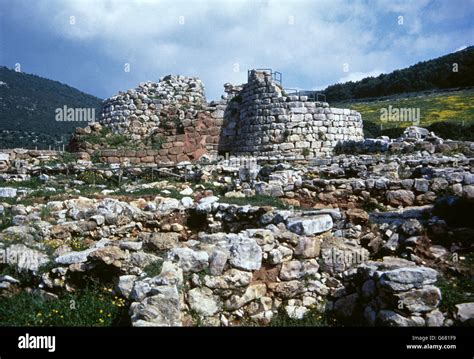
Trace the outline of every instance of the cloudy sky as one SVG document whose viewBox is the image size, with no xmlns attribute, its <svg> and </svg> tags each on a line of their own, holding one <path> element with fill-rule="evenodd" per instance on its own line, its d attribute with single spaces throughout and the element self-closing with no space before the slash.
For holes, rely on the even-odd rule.
<svg viewBox="0 0 474 359">
<path fill-rule="evenodd" d="M 246 82 L 247 68 L 272 68 L 283 73 L 283 85 L 288 88 L 319 89 L 337 82 L 360 79 L 369 75 L 376 75 L 449 53 L 474 43 L 474 0 L 354 0 L 308 0 L 260 1 L 230 0 L 226 1 L 90 0 L 0 0 L 0 64 L 12 68 L 19 63 L 23 72 L 35 74 L 62 82 L 102 98 L 108 97 L 119 91 L 134 87 L 141 81 L 156 80 L 169 73 L 199 77 L 204 81 L 208 99 L 218 99 L 223 92 L 224 82 L 241 83 Z"/>
</svg>

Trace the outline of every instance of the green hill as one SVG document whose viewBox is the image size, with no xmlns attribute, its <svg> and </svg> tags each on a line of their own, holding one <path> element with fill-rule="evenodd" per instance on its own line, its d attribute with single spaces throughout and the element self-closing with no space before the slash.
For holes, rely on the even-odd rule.
<svg viewBox="0 0 474 359">
<path fill-rule="evenodd" d="M 17 72 L 4 67 L 0 67 L 0 148 L 22 147 L 33 148 L 46 148 L 50 145 L 54 147 L 68 141 L 68 137 L 76 127 L 85 127 L 85 122 L 69 121 L 60 122 L 56 121 L 56 109 L 65 107 L 76 109 L 94 109 L 97 117 L 101 106 L 101 99 L 78 90 L 62 83 L 34 75 Z M 21 131 L 23 135 L 17 136 L 16 131 Z"/>
<path fill-rule="evenodd" d="M 330 104 L 335 107 L 354 109 L 361 113 L 364 124 L 364 132 L 367 137 L 376 137 L 382 135 L 387 135 L 391 137 L 396 137 L 402 132 L 404 128 L 413 124 L 431 129 L 444 138 L 474 141 L 474 89 L 423 93 L 412 93 L 394 96 L 376 101 L 361 100 L 346 102 L 337 102 Z M 390 109 L 407 109 L 419 111 L 419 123 L 414 123 L 407 121 L 386 121 L 382 115 L 383 111 Z"/>
<path fill-rule="evenodd" d="M 356 82 L 353 81 L 329 86 L 323 91 L 327 99 L 330 103 L 349 100 L 367 98 L 377 98 L 397 94 L 420 91 L 454 88 L 462 88 L 474 86 L 474 46 L 470 46 L 464 50 L 449 54 L 432 60 L 420 62 L 414 65 L 404 69 L 394 71 L 388 74 L 382 74 L 377 77 L 368 77 Z M 457 64 L 457 72 L 452 70 L 456 67 L 452 64 Z"/>
</svg>

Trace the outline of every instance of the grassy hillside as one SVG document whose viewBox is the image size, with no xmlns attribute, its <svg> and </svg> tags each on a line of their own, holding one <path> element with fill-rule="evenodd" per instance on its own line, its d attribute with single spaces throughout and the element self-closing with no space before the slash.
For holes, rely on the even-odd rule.
<svg viewBox="0 0 474 359">
<path fill-rule="evenodd" d="M 379 125 L 382 123 L 381 118 L 381 109 L 386 108 L 390 105 L 395 108 L 410 108 L 415 109 L 419 108 L 421 119 L 420 126 L 427 126 L 435 122 L 444 121 L 454 122 L 461 125 L 468 125 L 474 122 L 474 89 L 456 91 L 428 94 L 419 94 L 415 96 L 406 97 L 398 96 L 392 98 L 379 101 L 369 101 L 341 102 L 331 103 L 331 106 L 354 109 L 361 113 L 364 120 L 372 122 Z M 389 124 L 385 123 L 384 126 L 391 127 L 398 127 L 397 124 Z M 409 124 L 401 123 L 400 126 L 405 127 Z"/>
<path fill-rule="evenodd" d="M 411 123 L 405 122 L 383 122 L 381 118 L 382 109 L 387 109 L 390 105 L 394 108 L 407 108 L 420 110 L 420 121 L 419 126 L 424 127 L 429 127 L 440 123 L 447 122 L 462 128 L 467 128 L 474 125 L 474 89 L 462 90 L 425 94 L 421 93 L 415 94 L 400 95 L 390 98 L 378 101 L 363 101 L 341 102 L 331 103 L 331 106 L 345 108 L 350 108 L 360 112 L 364 121 L 364 126 L 379 135 L 382 134 L 375 130 L 384 130 L 396 128 L 404 128 L 411 125 Z M 396 134 L 402 131 L 391 130 L 387 133 Z M 439 125 L 434 127 L 439 129 Z"/>
<path fill-rule="evenodd" d="M 64 84 L 34 75 L 16 72 L 5 67 L 0 67 L 0 147 L 33 147 L 46 148 L 50 145 L 57 145 L 63 136 L 66 140 L 76 127 L 85 127 L 85 122 L 56 122 L 56 109 L 65 107 L 72 108 L 94 108 L 98 117 L 101 105 L 101 99 L 87 94 Z M 19 131 L 30 135 L 16 137 L 4 130 Z M 39 138 L 35 145 L 30 141 L 35 137 Z"/>
</svg>

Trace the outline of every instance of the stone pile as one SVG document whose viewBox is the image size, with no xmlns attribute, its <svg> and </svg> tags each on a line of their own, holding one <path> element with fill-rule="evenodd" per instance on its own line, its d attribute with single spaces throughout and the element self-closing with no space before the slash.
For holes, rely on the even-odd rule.
<svg viewBox="0 0 474 359">
<path fill-rule="evenodd" d="M 435 326 L 470 323 L 472 316 L 468 303 L 450 313 L 438 308 L 442 296 L 436 282 L 445 267 L 451 273 L 461 271 L 451 259 L 451 252 L 470 245 L 468 228 L 462 229 L 463 243 L 459 242 L 456 231 L 429 206 L 404 208 L 392 211 L 371 211 L 361 208 L 361 191 L 353 193 L 354 202 L 337 202 L 337 208 L 323 207 L 321 200 L 301 208 L 229 204 L 238 193 L 251 199 L 264 182 L 267 187 L 279 184 L 284 200 L 302 200 L 310 191 L 304 181 L 312 180 L 308 167 L 288 169 L 285 164 L 241 169 L 223 165 L 188 165 L 174 169 L 186 168 L 205 180 L 204 184 L 158 182 L 126 184 L 116 193 L 105 186 L 97 198 L 79 197 L 77 192 L 69 191 L 64 199 L 47 200 L 34 204 L 1 204 L 0 217 L 8 212 L 9 224 L 0 233 L 0 249 L 9 266 L 19 273 L 31 273 L 45 295 L 65 291 L 73 291 L 80 278 L 94 277 L 113 285 L 115 294 L 124 299 L 129 307 L 130 323 L 135 326 L 194 325 L 230 326 L 254 323 L 266 325 L 281 314 L 297 320 L 316 313 L 347 324 L 402 326 Z M 28 283 L 21 282 L 21 276 L 0 277 L 0 290 L 15 293 Z M 442 237 L 445 242 L 430 243 L 426 236 L 434 230 L 440 234 L 432 240 Z M 141 197 L 132 194 L 138 191 L 156 189 L 155 194 Z M 55 179 L 52 175 L 44 181 L 51 186 Z M 276 199 L 270 192 L 265 198 Z"/>
<path fill-rule="evenodd" d="M 336 149 L 337 152 L 350 154 L 357 153 L 378 153 L 382 152 L 395 153 L 407 153 L 419 150 L 431 154 L 436 153 L 459 152 L 470 154 L 474 153 L 474 143 L 470 142 L 461 141 L 445 140 L 428 131 L 427 129 L 415 126 L 411 126 L 406 129 L 401 137 L 392 139 L 386 136 L 382 136 L 376 139 L 370 138 L 360 141 L 347 141 L 338 145 Z"/>
<path fill-rule="evenodd" d="M 443 326 L 445 317 L 438 307 L 441 300 L 441 292 L 435 285 L 438 275 L 436 270 L 421 266 L 416 266 L 413 262 L 393 257 L 384 257 L 381 262 L 368 261 L 351 272 L 345 273 L 343 281 L 350 284 L 345 287 L 345 295 L 334 302 L 334 309 L 339 317 L 343 319 L 353 319 L 358 313 L 363 314 L 362 321 L 369 325 L 395 326 L 399 327 L 416 326 Z"/>
</svg>

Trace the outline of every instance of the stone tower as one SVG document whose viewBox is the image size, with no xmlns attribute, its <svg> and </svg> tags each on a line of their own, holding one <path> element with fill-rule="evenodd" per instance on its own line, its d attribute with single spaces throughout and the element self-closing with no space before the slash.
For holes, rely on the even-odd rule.
<svg viewBox="0 0 474 359">
<path fill-rule="evenodd" d="M 242 154 L 256 156 L 263 159 L 270 158 L 302 159 L 330 155 L 338 144 L 348 141 L 363 141 L 363 131 L 361 115 L 357 112 L 347 109 L 330 108 L 328 103 L 311 100 L 307 96 L 287 95 L 282 87 L 272 76 L 271 72 L 253 70 L 249 72 L 248 83 L 243 85 L 241 91 L 233 94 L 226 111 L 220 139 L 220 147 L 221 152 L 227 151 L 236 155 Z"/>
</svg>

